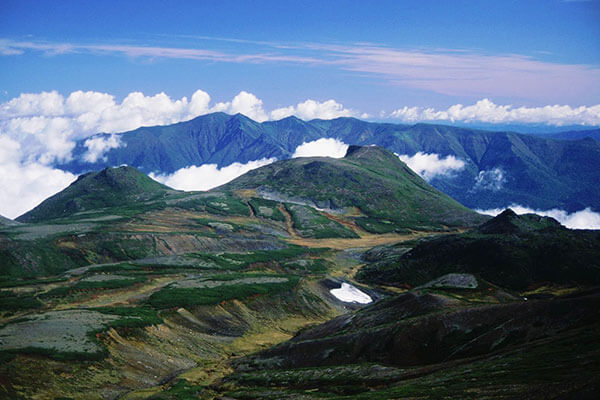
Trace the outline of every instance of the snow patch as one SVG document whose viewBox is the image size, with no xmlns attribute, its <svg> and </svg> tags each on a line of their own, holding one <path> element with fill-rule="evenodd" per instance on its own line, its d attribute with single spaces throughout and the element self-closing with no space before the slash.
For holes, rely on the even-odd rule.
<svg viewBox="0 0 600 400">
<path fill-rule="evenodd" d="M 342 283 L 341 287 L 336 289 L 331 289 L 330 293 L 340 301 L 349 303 L 354 302 L 362 304 L 367 304 L 373 301 L 371 297 L 365 293 L 361 291 L 352 285 L 347 283 Z"/>
</svg>

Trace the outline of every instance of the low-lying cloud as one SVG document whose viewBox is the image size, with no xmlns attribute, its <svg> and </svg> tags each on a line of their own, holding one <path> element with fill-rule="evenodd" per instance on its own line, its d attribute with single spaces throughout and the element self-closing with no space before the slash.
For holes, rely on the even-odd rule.
<svg viewBox="0 0 600 400">
<path fill-rule="evenodd" d="M 20 163 L 19 156 L 20 144 L 5 136 L 0 135 L 0 181 L 0 215 L 13 219 L 33 208 L 48 197 L 65 188 L 76 179 L 76 175 L 35 162 Z"/>
<path fill-rule="evenodd" d="M 298 146 L 292 156 L 292 158 L 303 157 L 325 157 L 340 158 L 344 157 L 349 146 L 338 139 L 330 138 L 324 138 L 309 142 L 304 142 Z"/>
<path fill-rule="evenodd" d="M 481 170 L 475 178 L 475 183 L 472 189 L 473 191 L 484 190 L 497 191 L 501 190 L 506 182 L 506 172 L 502 168 L 498 167 L 488 170 Z"/>
<path fill-rule="evenodd" d="M 247 163 L 234 163 L 224 167 L 218 168 L 217 164 L 205 164 L 198 166 L 191 166 L 179 169 L 172 174 L 149 174 L 150 177 L 166 185 L 175 189 L 189 191 L 205 191 L 224 184 L 244 174 L 249 171 L 274 162 L 276 158 L 264 158 L 259 160 L 250 161 Z"/>
<path fill-rule="evenodd" d="M 497 105 L 487 98 L 478 101 L 472 105 L 464 106 L 460 104 L 453 105 L 445 110 L 437 110 L 433 108 L 411 107 L 406 106 L 392 112 L 388 117 L 400 119 L 405 122 L 433 121 L 466 122 L 478 122 L 496 124 L 542 124 L 559 126 L 568 125 L 583 125 L 596 126 L 600 125 L 600 105 L 573 107 L 566 105 L 549 105 L 538 107 L 515 107 L 511 105 Z"/>
<path fill-rule="evenodd" d="M 428 153 L 418 152 L 412 156 L 406 155 L 397 155 L 399 159 L 408 165 L 408 167 L 424 179 L 428 181 L 432 180 L 435 176 L 448 176 L 463 169 L 466 163 L 452 155 L 441 158 L 439 154 L 433 153 Z"/>
<path fill-rule="evenodd" d="M 600 213 L 592 211 L 589 207 L 573 213 L 567 213 L 566 211 L 557 209 L 543 210 L 534 209 L 516 204 L 512 204 L 506 208 L 511 208 L 515 213 L 520 214 L 534 213 L 543 216 L 548 216 L 554 218 L 567 228 L 574 229 L 600 229 Z M 504 211 L 504 208 L 495 208 L 497 209 L 479 210 L 474 210 L 482 214 L 495 216 Z"/>
<path fill-rule="evenodd" d="M 121 146 L 120 136 L 116 135 L 111 135 L 107 137 L 99 136 L 91 137 L 84 142 L 84 146 L 89 150 L 83 155 L 84 160 L 90 163 L 94 163 L 101 159 L 106 160 L 106 157 L 104 156 L 105 152 L 113 148 L 117 148 Z"/>
<path fill-rule="evenodd" d="M 240 176 L 252 170 L 277 161 L 277 158 L 262 158 L 264 159 L 250 161 L 246 163 L 240 163 L 238 162 L 219 168 L 217 164 L 205 164 L 198 166 L 191 166 L 180 169 L 171 174 L 149 173 L 150 177 L 166 185 L 175 189 L 189 191 L 205 191 L 223 185 Z M 305 142 L 296 148 L 293 158 L 298 157 L 326 156 L 330 157 L 339 158 L 343 157 L 346 153 L 348 145 L 336 139 L 328 138 L 309 142 Z"/>
</svg>

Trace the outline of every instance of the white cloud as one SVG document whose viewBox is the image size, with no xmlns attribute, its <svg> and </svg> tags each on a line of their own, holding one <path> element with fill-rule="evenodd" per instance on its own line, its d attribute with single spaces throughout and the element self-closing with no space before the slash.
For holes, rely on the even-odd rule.
<svg viewBox="0 0 600 400">
<path fill-rule="evenodd" d="M 163 92 L 152 96 L 146 96 L 139 92 L 130 93 L 120 104 L 116 102 L 114 96 L 105 93 L 76 91 L 65 98 L 56 91 L 33 94 L 24 94 L 0 105 L 0 132 L 21 144 L 21 160 L 29 162 L 37 162 L 48 164 L 58 161 L 69 161 L 76 140 L 85 138 L 100 132 L 112 133 L 125 131 L 148 125 L 163 125 L 190 119 L 198 115 L 212 111 L 209 106 L 210 98 L 205 92 L 198 90 L 192 96 L 190 101 L 185 97 L 173 100 Z M 90 146 L 96 144 L 93 151 L 85 157 L 95 159 L 102 158 L 101 149 L 107 150 L 118 145 L 117 139 L 111 139 L 102 146 L 98 147 L 98 140 L 90 142 Z"/>
<path fill-rule="evenodd" d="M 76 91 L 65 97 L 56 91 L 31 94 L 23 94 L 4 103 L 0 103 L 0 133 L 7 135 L 21 144 L 20 152 L 22 160 L 47 164 L 58 162 L 67 162 L 71 159 L 76 140 L 84 139 L 99 133 L 117 133 L 135 129 L 142 126 L 165 125 L 188 120 L 200 115 L 220 111 L 232 114 L 241 113 L 259 122 L 294 115 L 304 119 L 322 118 L 327 119 L 343 116 L 359 116 L 358 112 L 346 109 L 334 100 L 329 100 L 321 103 L 310 99 L 293 106 L 281 108 L 270 112 L 264 110 L 262 100 L 253 94 L 242 90 L 230 101 L 211 104 L 210 94 L 198 89 L 190 98 L 173 99 L 164 93 L 147 96 L 140 92 L 131 92 L 120 103 L 116 101 L 114 96 L 106 93 Z M 118 138 L 114 137 L 102 142 L 98 139 L 94 138 L 87 142 L 89 152 L 84 155 L 86 161 L 102 159 L 105 151 L 119 146 Z"/>
<path fill-rule="evenodd" d="M 66 187 L 75 178 L 72 174 L 51 168 L 54 163 L 70 161 L 77 140 L 88 139 L 83 143 L 87 149 L 83 156 L 84 161 L 95 162 L 104 158 L 107 151 L 122 145 L 118 135 L 104 136 L 94 136 L 98 133 L 117 133 L 135 129 L 143 126 L 164 125 L 188 120 L 200 115 L 220 111 L 232 114 L 241 113 L 257 121 L 264 121 L 277 116 L 278 112 L 268 112 L 264 110 L 262 100 L 250 92 L 242 91 L 230 101 L 213 103 L 209 94 L 198 89 L 190 98 L 173 99 L 164 93 L 147 96 L 140 92 L 131 92 L 119 103 L 112 94 L 90 91 L 76 91 L 64 96 L 56 91 L 24 94 L 0 104 L 0 135 L 2 147 L 0 152 L 2 179 L 0 183 L 0 214 L 13 217 L 31 208 L 48 196 Z M 215 166 L 188 167 L 168 177 L 175 186 L 196 189 L 205 189 L 225 182 L 251 169 L 264 164 L 264 159 L 246 164 L 236 164 L 220 169 Z M 302 118 L 332 118 L 344 115 L 354 115 L 333 100 L 321 103 L 310 100 L 288 108 Z M 198 186 L 187 183 L 196 174 L 207 174 L 208 180 Z"/>
<path fill-rule="evenodd" d="M 262 100 L 258 99 L 254 94 L 243 91 L 234 97 L 228 110 L 231 114 L 241 113 L 258 122 L 262 122 L 268 119 L 268 118 L 263 108 L 263 104 Z"/>
<path fill-rule="evenodd" d="M 482 99 L 472 105 L 466 106 L 459 104 L 453 105 L 445 110 L 437 110 L 433 108 L 409 107 L 404 107 L 391 112 L 390 117 L 399 119 L 406 122 L 431 121 L 444 121 L 479 122 L 496 124 L 507 123 L 538 123 L 557 126 L 568 125 L 585 125 L 596 126 L 600 125 L 600 105 L 573 107 L 566 105 L 549 105 L 538 107 L 515 107 L 511 105 L 497 105 L 488 99 Z"/>
<path fill-rule="evenodd" d="M 89 150 L 83 156 L 84 160 L 91 163 L 95 163 L 99 159 L 107 160 L 105 159 L 107 158 L 103 156 L 106 151 L 111 149 L 120 147 L 120 135 L 111 135 L 107 137 L 105 136 L 95 136 L 88 139 L 84 142 L 84 146 Z"/>
<path fill-rule="evenodd" d="M 530 208 L 516 204 L 512 204 L 507 208 L 511 208 L 515 213 L 520 214 L 534 213 L 539 215 L 552 217 L 568 228 L 573 229 L 600 229 L 600 213 L 592 211 L 589 207 L 579 211 L 570 214 L 563 210 L 556 209 L 544 210 L 539 210 Z M 498 209 L 478 210 L 474 210 L 480 213 L 493 216 L 500 214 L 505 208 L 496 208 Z"/>
<path fill-rule="evenodd" d="M 340 158 L 344 157 L 349 146 L 340 140 L 332 138 L 322 138 L 317 140 L 309 142 L 304 142 L 298 146 L 292 156 L 292 158 L 303 157 L 316 157 L 320 156 L 325 157 Z"/>
<path fill-rule="evenodd" d="M 217 164 L 204 164 L 200 166 L 191 166 L 179 169 L 172 174 L 165 174 L 165 175 L 150 173 L 150 177 L 162 183 L 175 189 L 189 191 L 205 191 L 224 184 L 244 174 L 249 171 L 274 162 L 276 158 L 264 158 L 259 160 L 250 161 L 244 164 L 237 162 L 221 168 L 218 168 Z"/>
<path fill-rule="evenodd" d="M 5 135 L 0 135 L 0 183 L 0 215 L 10 218 L 14 218 L 33 208 L 48 197 L 65 188 L 76 179 L 75 175 L 64 171 L 52 168 L 36 162 L 21 163 L 19 155 L 20 144 Z"/>
<path fill-rule="evenodd" d="M 406 155 L 397 155 L 401 161 L 407 164 L 410 169 L 426 180 L 429 181 L 435 177 L 443 175 L 450 175 L 455 172 L 462 170 L 466 164 L 461 160 L 452 155 L 451 154 L 441 159 L 439 154 L 433 153 L 428 153 L 418 152 L 412 156 Z"/>
<path fill-rule="evenodd" d="M 368 118 L 367 114 L 361 114 L 354 110 L 347 109 L 341 104 L 331 99 L 323 102 L 319 102 L 311 99 L 309 99 L 301 103 L 297 103 L 296 107 L 292 106 L 276 109 L 270 112 L 271 119 L 276 120 L 282 119 L 293 115 L 304 120 L 321 119 L 331 119 L 341 117 L 355 117 Z"/>
<path fill-rule="evenodd" d="M 490 170 L 481 170 L 475 178 L 475 184 L 471 190 L 488 190 L 497 191 L 501 189 L 506 181 L 506 174 L 503 169 L 498 167 Z"/>
</svg>

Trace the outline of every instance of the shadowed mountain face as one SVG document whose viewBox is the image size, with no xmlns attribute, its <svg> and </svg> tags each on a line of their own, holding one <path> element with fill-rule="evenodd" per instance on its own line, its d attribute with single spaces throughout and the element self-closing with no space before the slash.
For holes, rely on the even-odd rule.
<svg viewBox="0 0 600 400">
<path fill-rule="evenodd" d="M 485 399 L 506 398 L 517 399 L 580 398 L 591 399 L 600 386 L 598 363 L 593 360 L 599 355 L 598 338 L 599 297 L 598 292 L 574 297 L 490 305 L 467 305 L 440 295 L 409 293 L 392 298 L 302 331 L 289 341 L 262 352 L 235 361 L 236 372 L 227 378 L 227 384 L 238 388 L 232 398 L 276 399 L 275 386 L 278 394 L 286 393 L 286 399 L 323 398 L 383 399 L 442 398 L 457 399 L 470 398 Z"/>
<path fill-rule="evenodd" d="M 364 145 L 375 144 L 399 154 L 434 153 L 442 157 L 452 155 L 466 163 L 464 168 L 449 174 L 434 176 L 430 183 L 468 207 L 482 209 L 502 207 L 514 203 L 541 209 L 559 208 L 574 212 L 588 206 L 600 210 L 600 188 L 597 184 L 600 179 L 600 143 L 580 133 L 581 140 L 554 140 L 547 137 L 504 132 L 494 132 L 429 124 L 405 125 L 381 123 L 370 123 L 350 118 L 304 121 L 291 117 L 278 121 L 258 123 L 244 116 L 215 113 L 168 126 L 146 127 L 118 135 L 122 146 L 110 150 L 95 163 L 86 163 L 83 157 L 87 150 L 84 139 L 78 143 L 74 152 L 74 161 L 60 167 L 76 173 L 124 164 L 133 166 L 147 173 L 154 172 L 170 173 L 180 168 L 214 162 L 220 166 L 266 158 L 275 157 L 279 159 L 289 158 L 300 144 L 322 138 L 337 138 L 348 144 Z"/>
<path fill-rule="evenodd" d="M 416 243 L 411 246 L 404 244 L 381 249 L 375 249 L 365 255 L 365 259 L 372 262 L 359 271 L 356 278 L 365 282 L 402 286 L 418 286 L 447 273 L 470 273 L 502 287 L 521 290 L 537 282 L 550 282 L 556 284 L 600 284 L 600 231 L 569 230 L 551 218 L 538 216 L 534 214 L 518 215 L 511 210 L 507 210 L 473 231 L 456 235 L 450 235 Z"/>
<path fill-rule="evenodd" d="M 574 298 L 557 299 L 553 302 L 539 301 L 468 307 L 439 295 L 412 293 L 412 292 L 379 302 L 349 315 L 339 317 L 319 326 L 301 332 L 289 342 L 264 352 L 253 359 L 250 365 L 243 361 L 238 364 L 240 369 L 262 367 L 268 365 L 286 368 L 311 367 L 362 362 L 375 362 L 402 367 L 438 363 L 463 358 L 472 357 L 542 338 L 550 332 L 571 329 L 586 325 L 594 325 L 600 313 L 600 295 L 596 294 Z"/>
<path fill-rule="evenodd" d="M 81 176 L 67 188 L 46 200 L 32 210 L 17 218 L 18 222 L 38 222 L 68 216 L 75 213 L 84 211 L 129 204 L 151 200 L 156 200 L 175 191 L 153 180 L 133 167 L 120 167 L 118 168 L 107 168 L 98 172 L 87 173 Z"/>
<path fill-rule="evenodd" d="M 413 172 L 393 154 L 379 146 L 351 146 L 344 158 L 338 159 L 320 157 L 291 159 L 275 163 L 253 170 L 216 190 L 224 190 L 253 189 L 259 195 L 268 198 L 306 204 L 341 214 L 355 214 L 354 221 L 365 230 L 379 233 L 399 229 L 440 229 L 446 227 L 472 226 L 483 221 L 487 218 L 477 214 L 435 189 Z"/>
<path fill-rule="evenodd" d="M 567 231 L 558 221 L 550 217 L 545 217 L 532 214 L 517 215 L 513 210 L 507 209 L 492 219 L 481 225 L 478 229 L 479 232 L 485 234 L 521 234 L 532 233 L 538 231 L 564 232 Z"/>
</svg>

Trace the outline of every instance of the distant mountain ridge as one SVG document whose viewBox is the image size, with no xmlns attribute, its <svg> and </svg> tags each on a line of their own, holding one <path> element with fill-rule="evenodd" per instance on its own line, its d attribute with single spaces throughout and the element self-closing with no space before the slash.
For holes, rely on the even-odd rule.
<svg viewBox="0 0 600 400">
<path fill-rule="evenodd" d="M 572 212 L 589 206 L 600 211 L 600 142 L 591 138 L 576 140 L 557 140 L 538 135 L 531 135 L 508 132 L 496 132 L 430 124 L 405 125 L 386 123 L 373 123 L 351 118 L 304 121 L 294 117 L 259 123 L 239 114 L 233 116 L 222 113 L 213 113 L 168 126 L 144 127 L 118 135 L 121 145 L 108 151 L 94 163 L 83 161 L 87 150 L 84 139 L 77 143 L 72 161 L 59 167 L 76 173 L 125 164 L 133 166 L 147 173 L 152 172 L 171 173 L 186 166 L 213 163 L 223 167 L 237 161 L 242 163 L 263 158 L 288 159 L 300 144 L 323 138 L 336 138 L 348 144 L 363 145 L 375 144 L 399 154 L 413 155 L 418 152 L 437 154 L 441 157 L 453 156 L 465 162 L 463 169 L 433 177 L 429 183 L 469 207 L 481 209 L 498 208 L 514 203 L 538 209 L 560 208 Z M 586 133 L 576 132 L 580 137 Z M 104 134 L 98 138 L 111 136 Z"/>
</svg>

